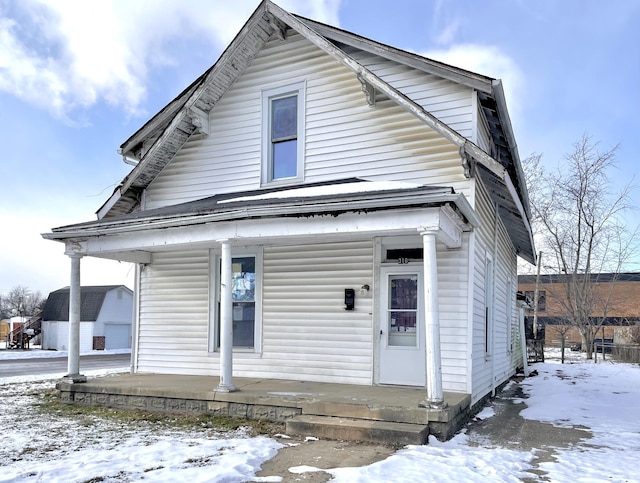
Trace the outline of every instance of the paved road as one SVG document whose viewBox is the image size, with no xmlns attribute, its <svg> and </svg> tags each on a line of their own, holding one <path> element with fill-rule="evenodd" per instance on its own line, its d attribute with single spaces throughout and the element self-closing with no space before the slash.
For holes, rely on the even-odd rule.
<svg viewBox="0 0 640 483">
<path fill-rule="evenodd" d="M 46 358 L 10 359 L 4 360 L 0 359 L 0 377 L 52 374 L 67 373 L 67 357 Z M 103 355 L 90 355 L 80 356 L 80 373 L 87 370 L 108 369 L 127 367 L 130 365 L 131 354 L 105 354 Z"/>
</svg>

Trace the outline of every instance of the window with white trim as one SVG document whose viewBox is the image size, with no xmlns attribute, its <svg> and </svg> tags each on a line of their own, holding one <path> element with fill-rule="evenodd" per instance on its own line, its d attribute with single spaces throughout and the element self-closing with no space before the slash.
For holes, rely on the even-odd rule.
<svg viewBox="0 0 640 483">
<path fill-rule="evenodd" d="M 304 111 L 305 89 L 304 82 L 295 85 L 285 86 L 263 91 L 262 95 L 263 115 L 263 136 L 262 185 L 278 183 L 284 184 L 303 180 L 304 164 L 303 160 L 304 150 Z"/>
<path fill-rule="evenodd" d="M 506 323 L 507 325 L 506 330 L 507 334 L 506 339 L 506 348 L 508 353 L 511 353 L 513 349 L 513 315 L 515 299 L 514 297 L 515 293 L 514 288 L 513 281 L 512 277 L 508 277 L 507 282 L 506 302 L 505 307 Z"/>
<path fill-rule="evenodd" d="M 262 251 L 258 248 L 232 250 L 232 312 L 233 334 L 233 348 L 253 352 L 260 352 L 262 285 Z M 212 250 L 210 256 L 210 309 L 209 352 L 219 352 L 220 344 L 221 259 L 219 250 Z"/>
<path fill-rule="evenodd" d="M 485 357 L 491 356 L 493 349 L 494 325 L 494 264 L 493 259 L 488 255 L 485 260 L 485 339 L 484 343 L 485 349 Z"/>
</svg>

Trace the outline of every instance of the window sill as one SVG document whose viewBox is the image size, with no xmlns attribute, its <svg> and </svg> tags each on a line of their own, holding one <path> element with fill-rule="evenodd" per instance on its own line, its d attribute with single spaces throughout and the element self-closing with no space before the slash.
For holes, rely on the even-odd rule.
<svg viewBox="0 0 640 483">
<path fill-rule="evenodd" d="M 233 357 L 235 358 L 252 359 L 261 358 L 262 354 L 254 350 L 246 349 L 233 349 Z M 216 359 L 220 359 L 220 354 L 219 350 L 214 352 L 208 352 L 208 357 Z"/>
<path fill-rule="evenodd" d="M 263 181 L 261 184 L 261 188 L 267 188 L 283 186 L 288 186 L 301 184 L 304 181 L 302 177 L 293 177 L 289 178 L 285 178 L 271 181 Z"/>
</svg>

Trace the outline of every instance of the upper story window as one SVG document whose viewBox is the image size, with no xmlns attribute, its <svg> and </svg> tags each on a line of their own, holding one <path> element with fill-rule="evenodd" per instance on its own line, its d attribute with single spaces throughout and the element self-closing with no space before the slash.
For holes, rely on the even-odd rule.
<svg viewBox="0 0 640 483">
<path fill-rule="evenodd" d="M 303 180 L 304 126 L 304 83 L 263 91 L 263 155 L 262 184 L 295 182 Z"/>
</svg>

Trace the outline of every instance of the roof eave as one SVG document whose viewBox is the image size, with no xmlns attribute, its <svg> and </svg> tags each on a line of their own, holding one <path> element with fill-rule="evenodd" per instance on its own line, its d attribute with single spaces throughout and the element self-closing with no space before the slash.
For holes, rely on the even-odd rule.
<svg viewBox="0 0 640 483">
<path fill-rule="evenodd" d="M 522 203 L 528 218 L 531 217 L 528 192 L 526 185 L 525 178 L 513 129 L 510 117 L 508 112 L 506 100 L 501 80 L 495 79 L 492 84 L 492 94 L 496 102 L 504 132 L 506 138 L 513 158 L 513 162 L 517 178 L 516 183 L 522 198 Z"/>
<path fill-rule="evenodd" d="M 198 224 L 239 220 L 260 217 L 285 217 L 310 214 L 315 215 L 330 214 L 340 212 L 355 212 L 373 210 L 404 208 L 414 206 L 435 206 L 449 204 L 455 206 L 465 220 L 469 230 L 480 225 L 480 220 L 464 195 L 460 193 L 404 193 L 400 191 L 355 196 L 353 193 L 345 196 L 329 196 L 305 199 L 268 201 L 256 206 L 252 206 L 245 203 L 230 203 L 223 205 L 228 209 L 198 213 L 173 214 L 166 216 L 151 216 L 141 219 L 105 220 L 55 228 L 49 233 L 42 234 L 43 238 L 62 242 L 70 240 L 159 228 L 180 227 Z"/>
<path fill-rule="evenodd" d="M 492 93 L 492 78 L 428 58 L 415 53 L 408 52 L 347 31 L 294 14 L 293 16 L 312 26 L 318 33 L 327 38 L 365 51 L 401 63 L 429 74 L 438 76 L 488 94 Z"/>
</svg>

